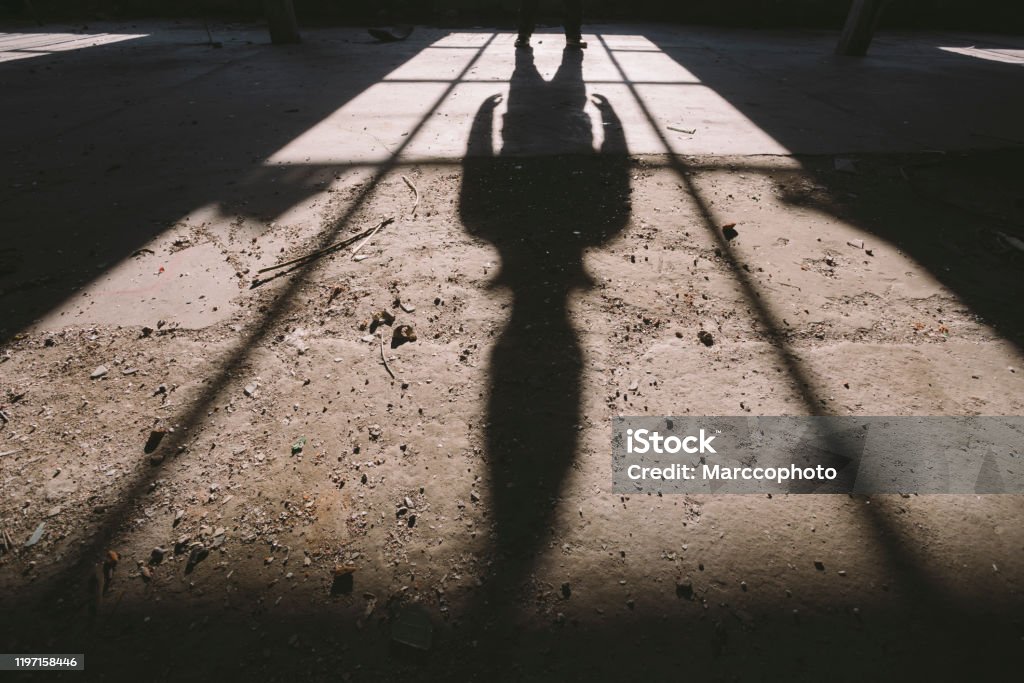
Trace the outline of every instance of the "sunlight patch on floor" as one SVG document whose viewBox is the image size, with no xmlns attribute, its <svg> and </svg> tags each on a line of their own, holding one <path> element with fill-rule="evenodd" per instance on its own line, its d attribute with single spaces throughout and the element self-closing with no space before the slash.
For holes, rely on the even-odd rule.
<svg viewBox="0 0 1024 683">
<path fill-rule="evenodd" d="M 47 55 L 146 37 L 149 34 L 112 34 L 108 33 L 92 34 L 58 33 L 0 33 L 0 63 Z"/>
</svg>

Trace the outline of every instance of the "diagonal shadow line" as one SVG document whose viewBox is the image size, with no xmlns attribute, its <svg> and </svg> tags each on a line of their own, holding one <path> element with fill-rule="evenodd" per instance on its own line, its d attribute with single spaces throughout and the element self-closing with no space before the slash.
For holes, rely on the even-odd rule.
<svg viewBox="0 0 1024 683">
<path fill-rule="evenodd" d="M 622 67 L 602 35 L 597 35 L 599 40 L 667 153 L 669 167 L 678 175 L 696 206 L 705 228 L 711 234 L 774 349 L 797 386 L 801 399 L 810 414 L 816 416 L 834 415 L 820 397 L 812 378 L 805 370 L 800 361 L 790 349 L 785 335 L 757 288 L 730 250 L 729 243 L 720 231 L 709 206 L 703 199 L 686 165 L 672 149 L 650 110 L 634 85 L 628 80 Z M 858 508 L 866 511 L 866 515 L 889 563 L 893 568 L 911 575 L 904 589 L 919 605 L 935 608 L 943 594 L 940 587 L 922 570 L 913 554 L 901 544 L 898 530 L 878 505 L 867 504 Z M 852 457 L 843 441 L 830 431 L 820 434 L 831 452 Z"/>
<path fill-rule="evenodd" d="M 302 265 L 294 271 L 295 275 L 265 313 L 262 321 L 227 357 L 215 379 L 210 382 L 203 396 L 192 402 L 192 408 L 180 421 L 181 427 L 174 432 L 174 438 L 161 446 L 162 452 L 174 455 L 184 448 L 190 433 L 203 422 L 203 417 L 223 388 L 230 382 L 233 375 L 248 359 L 252 349 L 261 343 L 271 332 L 273 322 L 288 312 L 302 284 L 310 277 L 319 262 L 315 260 Z M 98 562 L 103 551 L 114 538 L 133 504 L 156 478 L 164 465 L 160 464 L 144 472 L 127 490 L 119 494 L 119 501 L 106 515 L 92 538 L 77 551 L 78 558 L 65 569 L 49 579 L 50 586 L 42 592 L 44 607 L 50 602 L 56 607 L 64 592 L 77 597 L 80 604 L 84 599 L 75 578 L 90 576 L 90 564 Z M 400 164 L 399 158 L 458 84 L 456 79 L 435 100 L 387 161 L 380 164 L 365 186 L 333 226 L 322 234 L 315 248 L 321 249 L 330 245 L 342 229 L 366 202 L 383 179 Z M 464 68 L 460 76 L 470 71 L 497 34 L 492 34 Z M 74 606 L 73 597 L 67 603 Z"/>
<path fill-rule="evenodd" d="M 765 329 L 781 360 L 786 366 L 789 373 L 802 389 L 805 401 L 812 415 L 826 415 L 830 413 L 821 409 L 821 403 L 809 388 L 812 380 L 803 369 L 798 358 L 792 353 L 784 342 L 785 336 L 772 313 L 762 299 L 760 293 L 733 254 L 728 241 L 720 231 L 708 204 L 703 200 L 686 164 L 672 151 L 672 147 L 658 125 L 654 116 L 638 92 L 634 83 L 628 80 L 619 62 L 606 44 L 603 36 L 597 35 L 598 39 L 609 53 L 609 58 L 622 76 L 622 82 L 626 85 L 666 151 L 667 166 L 678 174 L 695 204 L 702 220 L 741 287 L 745 298 L 751 303 L 761 324 Z"/>
</svg>

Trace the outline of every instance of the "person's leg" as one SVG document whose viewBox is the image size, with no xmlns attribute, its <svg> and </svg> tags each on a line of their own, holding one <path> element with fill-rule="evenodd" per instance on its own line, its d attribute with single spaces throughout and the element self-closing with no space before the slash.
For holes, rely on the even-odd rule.
<svg viewBox="0 0 1024 683">
<path fill-rule="evenodd" d="M 567 45 L 571 47 L 586 47 L 586 43 L 581 40 L 583 5 L 583 0 L 563 0 L 565 12 L 564 27 Z"/>
<path fill-rule="evenodd" d="M 539 0 L 520 0 L 519 13 L 518 35 L 517 46 L 521 44 L 527 45 L 530 37 L 535 29 L 536 15 L 539 3 Z"/>
</svg>

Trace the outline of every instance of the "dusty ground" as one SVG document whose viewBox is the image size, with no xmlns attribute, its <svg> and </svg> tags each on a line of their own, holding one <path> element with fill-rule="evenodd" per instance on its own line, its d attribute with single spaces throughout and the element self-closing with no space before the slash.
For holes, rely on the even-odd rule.
<svg viewBox="0 0 1024 683">
<path fill-rule="evenodd" d="M 779 496 L 633 497 L 610 494 L 609 418 L 629 414 L 1009 415 L 1023 411 L 1020 151 L 837 155 L 805 156 L 633 154 L 626 146 L 599 155 L 507 156 L 316 168 L 301 177 L 309 196 L 286 211 L 260 212 L 266 197 L 243 185 L 216 210 L 190 210 L 113 262 L 71 246 L 68 257 L 100 275 L 41 312 L 17 242 L 4 255 L 8 277 L 0 305 L 37 321 L 7 328 L 0 354 L 0 521 L 13 544 L 0 554 L 1 650 L 85 652 L 91 678 L 205 679 L 238 671 L 267 680 L 561 680 L 692 674 L 717 680 L 842 680 L 986 678 L 1020 662 L 1024 510 L 1019 496 Z M 257 271 L 372 227 L 394 216 L 352 259 L 353 245 L 274 277 Z M 36 187 L 30 202 L 8 186 L 6 199 L 16 217 L 47 211 L 46 192 L 74 207 L 74 178 Z M 392 349 L 390 336 L 399 325 L 412 325 L 417 339 Z M 160 195 L 141 180 L 129 195 L 145 203 Z M 371 316 L 383 309 L 397 319 L 375 329 Z M 713 347 L 697 341 L 700 329 L 713 334 Z"/>
</svg>

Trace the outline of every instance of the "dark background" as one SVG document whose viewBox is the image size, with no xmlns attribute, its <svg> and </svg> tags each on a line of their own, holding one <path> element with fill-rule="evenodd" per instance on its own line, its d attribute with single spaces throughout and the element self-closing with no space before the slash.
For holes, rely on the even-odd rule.
<svg viewBox="0 0 1024 683">
<path fill-rule="evenodd" d="M 587 20 L 656 20 L 757 27 L 784 26 L 835 28 L 841 26 L 850 5 L 850 0 L 628 0 L 586 0 Z M 413 21 L 455 25 L 482 22 L 493 24 L 511 23 L 518 0 L 294 0 L 297 13 L 302 23 L 367 23 L 405 18 Z M 1024 33 L 1024 3 L 1017 0 L 891 0 L 882 17 L 882 26 L 892 28 L 951 28 Z M 262 15 L 263 0 L 31 0 L 41 20 L 200 16 L 223 18 L 257 18 Z M 29 17 L 24 0 L 0 0 L 0 15 Z M 558 10 L 559 0 L 543 0 L 542 4 L 552 13 Z"/>
</svg>

